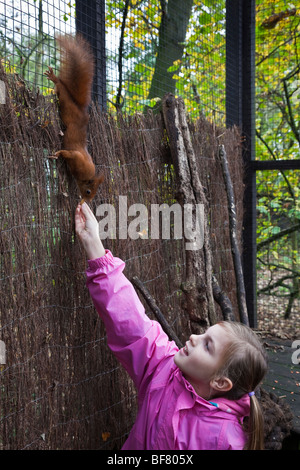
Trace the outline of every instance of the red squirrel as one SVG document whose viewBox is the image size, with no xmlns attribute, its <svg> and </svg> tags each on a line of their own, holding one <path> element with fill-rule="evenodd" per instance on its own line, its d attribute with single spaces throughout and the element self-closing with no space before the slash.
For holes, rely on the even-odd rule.
<svg viewBox="0 0 300 470">
<path fill-rule="evenodd" d="M 88 43 L 81 35 L 72 36 L 69 35 L 65 36 L 59 36 L 57 40 L 61 50 L 61 66 L 58 78 L 54 73 L 50 66 L 44 75 L 55 84 L 54 90 L 59 100 L 61 118 L 66 128 L 64 133 L 62 150 L 57 151 L 51 158 L 57 158 L 60 156 L 66 159 L 71 172 L 75 179 L 79 188 L 82 197 L 81 204 L 86 200 L 91 201 L 95 196 L 99 186 L 104 179 L 104 175 L 96 176 L 94 163 L 87 149 L 87 129 L 89 118 L 88 108 L 91 101 L 91 90 L 94 73 L 94 58 Z"/>
</svg>

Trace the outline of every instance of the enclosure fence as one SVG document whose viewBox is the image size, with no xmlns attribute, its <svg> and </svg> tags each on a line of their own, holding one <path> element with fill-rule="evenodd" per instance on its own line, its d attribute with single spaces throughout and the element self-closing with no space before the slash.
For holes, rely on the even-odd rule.
<svg viewBox="0 0 300 470">
<path fill-rule="evenodd" d="M 98 170 L 104 172 L 105 180 L 92 206 L 94 212 L 102 204 L 112 204 L 118 213 L 120 196 L 126 196 L 128 204 L 173 204 L 176 199 L 176 183 L 163 121 L 160 114 L 146 113 L 150 108 L 155 111 L 165 91 L 184 97 L 201 181 L 208 199 L 214 274 L 236 309 L 236 285 L 231 253 L 225 189 L 217 149 L 221 141 L 225 145 L 237 204 L 239 241 L 243 238 L 244 269 L 251 325 L 256 326 L 256 311 L 262 319 L 277 309 L 291 320 L 294 335 L 299 331 L 299 151 L 299 130 L 292 124 L 299 121 L 298 91 L 299 85 L 299 14 L 280 0 L 271 3 L 263 0 L 168 1 L 175 8 L 166 10 L 167 2 L 113 1 L 60 2 L 8 0 L 0 2 L 2 14 L 0 19 L 1 79 L 5 86 L 0 91 L 1 104 L 0 225 L 0 338 L 6 346 L 6 360 L 0 370 L 0 449 L 120 449 L 135 420 L 136 390 L 107 348 L 104 328 L 95 311 L 85 285 L 86 258 L 74 232 L 74 211 L 79 197 L 76 185 L 63 161 L 47 158 L 62 145 L 57 103 L 44 73 L 48 65 L 59 70 L 59 55 L 54 38 L 57 33 L 83 33 L 91 43 L 97 65 L 93 91 L 94 103 L 90 110 L 89 145 Z M 182 240 L 153 240 L 148 232 L 141 232 L 138 240 L 107 239 L 104 245 L 125 261 L 127 277 L 137 276 L 149 290 L 181 340 L 199 327 L 186 318 L 181 283 L 185 265 L 185 252 Z M 288 231 L 279 239 L 278 228 Z M 240 128 L 225 129 L 235 123 Z M 267 185 L 271 171 L 272 187 Z M 170 47 L 176 41 L 179 47 Z"/>
<path fill-rule="evenodd" d="M 295 123 L 299 121 L 299 53 L 300 39 L 299 30 L 300 24 L 299 9 L 297 5 L 279 0 L 274 3 L 259 1 L 256 6 L 256 55 L 255 59 L 256 75 L 256 115 L 255 144 L 256 160 L 253 164 L 256 176 L 257 200 L 257 273 L 258 319 L 266 318 L 271 330 L 285 337 L 286 333 L 299 337 L 299 315 L 300 257 L 299 253 L 300 215 L 300 165 L 299 154 L 300 140 L 299 131 Z M 289 321 L 291 326 L 285 330 L 285 326 Z"/>
<path fill-rule="evenodd" d="M 1 79 L 5 82 L 7 93 L 6 105 L 1 107 L 1 272 L 0 331 L 7 350 L 7 360 L 1 371 L 1 449 L 119 449 L 134 421 L 136 393 L 131 383 L 107 349 L 105 330 L 95 311 L 85 285 L 86 258 L 74 232 L 74 211 L 79 199 L 77 188 L 64 162 L 47 158 L 60 146 L 60 125 L 55 100 L 30 91 L 15 77 L 2 72 Z M 136 202 L 150 208 L 151 204 L 171 204 L 175 202 L 176 185 L 161 117 L 150 115 L 115 119 L 94 106 L 91 110 L 90 133 L 90 147 L 98 170 L 104 173 L 106 179 L 93 204 L 94 212 L 102 204 L 113 204 L 118 214 L 119 196 L 127 196 L 128 206 Z M 236 308 L 235 281 L 229 237 L 226 195 L 217 149 L 221 138 L 227 150 L 240 215 L 242 208 L 240 137 L 237 131 L 221 129 L 203 120 L 191 126 L 194 147 L 197 152 L 199 171 L 209 199 L 213 258 L 216 277 Z M 183 240 L 152 239 L 146 232 L 136 240 L 120 240 L 117 232 L 116 237 L 104 241 L 106 247 L 126 262 L 126 276 L 137 276 L 151 293 L 182 342 L 192 329 L 197 330 L 184 313 L 181 285 L 185 262 L 185 251 Z M 147 314 L 152 315 L 146 304 Z"/>
</svg>

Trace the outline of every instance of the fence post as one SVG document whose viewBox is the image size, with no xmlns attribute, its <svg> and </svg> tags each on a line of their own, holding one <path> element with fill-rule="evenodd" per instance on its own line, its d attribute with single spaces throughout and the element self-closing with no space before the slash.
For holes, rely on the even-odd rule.
<svg viewBox="0 0 300 470">
<path fill-rule="evenodd" d="M 98 102 L 102 109 L 106 111 L 106 64 L 105 41 L 105 0 L 76 0 L 76 31 L 81 33 L 90 42 L 95 58 L 95 76 L 93 86 L 93 99 Z"/>
<path fill-rule="evenodd" d="M 256 273 L 256 173 L 250 163 L 255 160 L 255 0 L 226 0 L 226 126 L 236 125 L 240 127 L 244 139 L 243 144 L 243 158 L 245 166 L 245 180 L 243 235 L 243 270 L 249 321 L 251 327 L 257 327 Z"/>
</svg>

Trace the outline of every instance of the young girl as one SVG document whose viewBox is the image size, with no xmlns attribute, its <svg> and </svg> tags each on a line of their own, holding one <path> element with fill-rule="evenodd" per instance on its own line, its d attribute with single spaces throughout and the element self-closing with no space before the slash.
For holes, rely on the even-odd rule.
<svg viewBox="0 0 300 470">
<path fill-rule="evenodd" d="M 123 448 L 127 450 L 190 450 L 263 449 L 263 420 L 254 390 L 262 380 L 267 368 L 266 356 L 260 343 L 251 329 L 237 322 L 223 322 L 213 325 L 202 335 L 192 335 L 180 351 L 174 342 L 170 342 L 158 322 L 149 319 L 132 285 L 123 274 L 124 262 L 112 256 L 111 252 L 104 249 L 99 236 L 98 223 L 88 205 L 84 204 L 77 207 L 75 215 L 75 228 L 88 257 L 87 284 L 96 309 L 106 326 L 108 345 L 132 378 L 138 391 L 138 413 L 135 424 Z"/>
</svg>

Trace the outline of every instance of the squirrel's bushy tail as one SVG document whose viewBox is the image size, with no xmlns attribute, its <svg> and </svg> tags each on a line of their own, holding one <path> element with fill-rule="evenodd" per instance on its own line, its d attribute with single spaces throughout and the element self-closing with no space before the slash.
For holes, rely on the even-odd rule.
<svg viewBox="0 0 300 470">
<path fill-rule="evenodd" d="M 91 91 L 94 73 L 94 58 L 89 43 L 81 35 L 77 34 L 76 36 L 69 35 L 59 36 L 56 39 L 60 47 L 61 55 L 61 64 L 59 78 L 64 83 L 73 99 L 80 107 L 84 107 L 88 106 L 91 100 Z"/>
</svg>

